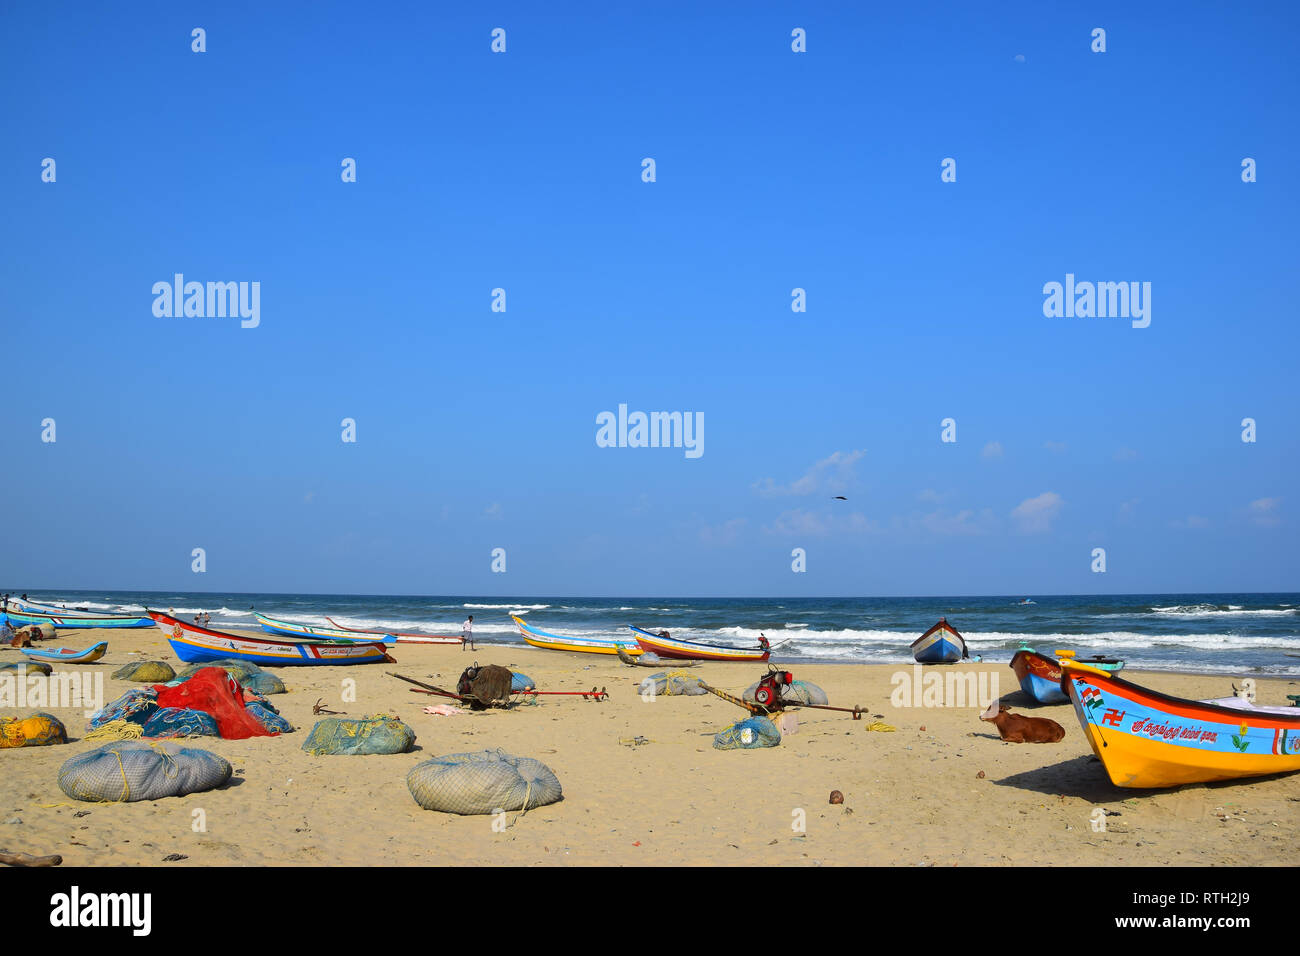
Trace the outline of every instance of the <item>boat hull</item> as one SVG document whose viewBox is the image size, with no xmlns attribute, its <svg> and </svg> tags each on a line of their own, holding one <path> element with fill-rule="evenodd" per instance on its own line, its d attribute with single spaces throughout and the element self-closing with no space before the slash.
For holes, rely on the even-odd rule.
<svg viewBox="0 0 1300 956">
<path fill-rule="evenodd" d="M 962 637 L 952 626 L 947 623 L 946 618 L 941 619 L 910 645 L 915 661 L 924 664 L 948 664 L 955 663 L 967 656 L 966 646 Z"/>
<path fill-rule="evenodd" d="M 320 666 L 362 664 L 392 661 L 384 644 L 379 642 L 341 642 L 277 641 L 226 633 L 190 624 L 157 612 L 149 612 L 154 622 L 181 660 L 188 663 L 199 663 L 225 659 L 235 659 L 251 661 L 263 666 Z"/>
<path fill-rule="evenodd" d="M 766 662 L 770 656 L 770 651 L 759 648 L 738 648 L 705 644 L 661 637 L 643 629 L 629 626 L 636 636 L 637 643 L 642 650 L 652 652 L 663 658 L 693 660 L 749 662 Z"/>
<path fill-rule="evenodd" d="M 388 634 L 368 637 L 336 628 L 317 625 L 307 625 L 273 619 L 260 614 L 255 614 L 255 618 L 264 631 L 278 635 L 313 639 L 319 642 L 338 643 L 375 643 L 379 642 L 390 643 L 394 640 Z"/>
<path fill-rule="evenodd" d="M 531 646 L 543 649 L 595 654 L 617 655 L 620 647 L 627 655 L 636 656 L 644 653 L 641 647 L 632 641 L 624 642 L 594 638 L 588 639 L 567 637 L 551 634 L 531 626 L 519 618 L 511 615 L 519 629 L 523 640 Z"/>
<path fill-rule="evenodd" d="M 15 610 L 12 607 L 6 612 L 11 622 L 22 624 L 37 624 L 48 623 L 59 629 L 118 628 L 134 628 L 151 626 L 153 622 L 148 618 L 83 616 L 78 616 L 76 612 L 61 614 L 49 614 L 41 612 Z"/>
<path fill-rule="evenodd" d="M 1167 696 L 1136 685 L 1093 667 L 1062 661 L 1064 686 L 1089 743 L 1114 785 L 1124 788 L 1160 788 L 1253 777 L 1300 770 L 1300 712 L 1295 716 L 1235 708 Z"/>
<path fill-rule="evenodd" d="M 1032 650 L 1022 649 L 1015 654 L 1010 663 L 1022 691 L 1036 701 L 1043 704 L 1053 704 L 1068 703 L 1068 698 L 1062 687 L 1062 670 L 1058 659 Z M 1118 661 L 1111 665 L 1093 665 L 1112 673 L 1121 670 L 1124 662 Z"/>
<path fill-rule="evenodd" d="M 107 642 L 100 642 L 83 651 L 69 652 L 67 648 L 47 649 L 20 649 L 23 654 L 31 659 L 51 663 L 91 663 L 99 660 L 104 657 L 108 647 Z"/>
<path fill-rule="evenodd" d="M 344 627 L 327 616 L 326 620 L 330 622 L 338 631 L 354 635 L 364 635 L 377 636 L 382 634 L 386 638 L 390 638 L 397 643 L 437 644 L 458 645 L 462 643 L 462 637 L 454 635 L 435 635 L 412 632 L 383 632 Z"/>
</svg>

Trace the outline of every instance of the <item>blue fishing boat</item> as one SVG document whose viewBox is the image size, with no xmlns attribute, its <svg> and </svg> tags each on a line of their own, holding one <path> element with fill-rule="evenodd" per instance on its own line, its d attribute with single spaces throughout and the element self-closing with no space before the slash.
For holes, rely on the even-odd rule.
<svg viewBox="0 0 1300 956">
<path fill-rule="evenodd" d="M 955 663 L 969 656 L 964 639 L 943 617 L 910 646 L 916 661 L 923 664 L 948 664 Z"/>
<path fill-rule="evenodd" d="M 1053 658 L 1023 645 L 1012 658 L 1010 665 L 1018 680 L 1021 690 L 1038 703 L 1047 704 L 1065 703 L 1069 700 L 1061 685 L 1063 673 L 1060 664 L 1061 659 L 1074 659 L 1074 652 L 1058 650 Z M 1079 661 L 1109 673 L 1117 673 L 1124 668 L 1124 660 L 1097 656 Z"/>
<path fill-rule="evenodd" d="M 102 658 L 107 650 L 107 642 L 100 642 L 84 650 L 78 650 L 64 647 L 47 649 L 21 648 L 21 653 L 29 658 L 46 662 L 71 663 L 91 663 Z"/>
</svg>

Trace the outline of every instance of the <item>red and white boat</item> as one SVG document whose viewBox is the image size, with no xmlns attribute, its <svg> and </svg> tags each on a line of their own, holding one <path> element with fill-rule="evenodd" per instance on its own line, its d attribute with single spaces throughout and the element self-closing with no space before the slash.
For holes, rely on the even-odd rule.
<svg viewBox="0 0 1300 956">
<path fill-rule="evenodd" d="M 349 634 L 366 635 L 392 638 L 398 643 L 449 644 L 459 645 L 462 641 L 460 635 L 435 635 L 413 632 L 382 631 L 358 629 L 342 625 L 327 616 L 325 619 L 337 630 Z"/>
<path fill-rule="evenodd" d="M 633 626 L 628 626 L 635 632 L 637 642 L 642 649 L 664 658 L 718 661 L 764 662 L 769 659 L 771 647 L 763 638 L 762 646 L 747 648 L 699 643 L 672 638 L 666 630 L 656 633 Z"/>
</svg>

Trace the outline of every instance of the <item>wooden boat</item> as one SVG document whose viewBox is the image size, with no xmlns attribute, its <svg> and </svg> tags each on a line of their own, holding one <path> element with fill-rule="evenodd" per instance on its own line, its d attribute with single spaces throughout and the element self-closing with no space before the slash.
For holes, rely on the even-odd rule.
<svg viewBox="0 0 1300 956">
<path fill-rule="evenodd" d="M 148 611 L 149 616 L 166 637 L 173 650 L 182 661 L 190 663 L 227 659 L 249 660 L 264 666 L 338 665 L 393 662 L 383 642 L 349 642 L 303 641 L 286 638 L 275 640 L 232 634 L 185 622 L 160 612 Z"/>
<path fill-rule="evenodd" d="M 18 612 L 59 616 L 71 616 L 83 618 L 94 618 L 117 619 L 131 616 L 116 612 L 97 611 L 84 607 L 55 605 L 10 597 L 8 601 L 8 607 Z"/>
<path fill-rule="evenodd" d="M 663 658 L 718 661 L 764 662 L 770 657 L 770 646 L 746 648 L 701 643 L 672 638 L 666 631 L 659 634 L 633 626 L 629 626 L 636 636 L 636 642 L 645 651 L 652 652 Z"/>
<path fill-rule="evenodd" d="M 634 643 L 598 638 L 573 638 L 552 634 L 531 626 L 515 615 L 510 615 L 518 627 L 525 642 L 532 646 L 546 649 L 615 655 L 620 647 L 630 656 L 636 656 L 643 653 L 642 648 Z"/>
<path fill-rule="evenodd" d="M 106 642 L 100 642 L 84 650 L 78 650 L 64 647 L 44 649 L 24 648 L 20 649 L 22 654 L 32 659 L 47 662 L 72 663 L 78 664 L 98 661 L 105 655 L 108 646 Z"/>
<path fill-rule="evenodd" d="M 1065 659 L 1060 662 L 1064 673 L 1062 682 L 1089 743 L 1115 786 L 1126 788 L 1161 788 L 1300 770 L 1300 713 L 1291 707 L 1257 707 L 1238 697 L 1199 701 L 1171 697 L 1136 685 L 1092 665 Z"/>
<path fill-rule="evenodd" d="M 916 661 L 925 664 L 955 663 L 969 656 L 964 640 L 958 632 L 943 618 L 937 623 L 911 644 L 911 649 Z"/>
<path fill-rule="evenodd" d="M 259 625 L 268 633 L 299 638 L 307 638 L 326 643 L 355 643 L 359 641 L 365 643 L 392 643 L 394 639 L 388 635 L 367 638 L 361 635 L 344 631 L 338 628 L 303 624 L 274 619 L 255 612 L 255 617 Z"/>
<path fill-rule="evenodd" d="M 368 635 L 383 635 L 394 640 L 398 643 L 451 644 L 459 645 L 463 642 L 459 635 L 437 635 L 412 632 L 385 632 L 352 628 L 339 624 L 326 616 L 326 620 L 338 630 L 349 634 Z"/>
<path fill-rule="evenodd" d="M 1067 703 L 1068 698 L 1061 685 L 1062 673 L 1059 662 L 1060 657 L 1075 659 L 1072 651 L 1057 650 L 1054 658 L 1027 647 L 1021 647 L 1013 657 L 1010 664 L 1023 692 L 1039 703 L 1048 704 Z M 1096 656 L 1078 660 L 1111 673 L 1118 673 L 1124 666 L 1124 660 Z"/>
<path fill-rule="evenodd" d="M 81 612 L 73 611 L 58 613 L 50 613 L 15 610 L 11 599 L 10 609 L 6 612 L 11 622 L 22 624 L 37 624 L 48 623 L 59 629 L 123 628 L 149 627 L 153 622 L 146 617 L 86 615 Z"/>
<path fill-rule="evenodd" d="M 147 618 L 134 618 L 129 614 L 105 614 L 100 611 L 71 610 L 34 604 L 30 601 L 21 601 L 10 596 L 8 610 L 4 611 L 15 624 L 48 624 L 68 630 L 90 627 L 149 627 L 153 622 Z"/>
</svg>

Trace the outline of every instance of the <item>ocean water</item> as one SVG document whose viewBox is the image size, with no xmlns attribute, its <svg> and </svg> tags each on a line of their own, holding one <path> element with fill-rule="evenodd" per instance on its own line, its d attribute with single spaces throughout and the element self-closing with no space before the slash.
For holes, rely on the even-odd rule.
<svg viewBox="0 0 1300 956">
<path fill-rule="evenodd" d="M 871 598 L 528 598 L 381 596 L 180 592 L 31 591 L 29 599 L 105 610 L 174 609 L 180 617 L 209 612 L 214 627 L 256 628 L 252 608 L 284 620 L 322 624 L 325 614 L 347 626 L 460 635 L 460 623 L 472 612 L 477 641 L 523 644 L 509 614 L 513 611 L 544 630 L 577 636 L 630 637 L 627 624 L 670 631 L 676 638 L 749 646 L 761 632 L 778 647 L 775 658 L 784 662 L 910 663 L 909 644 L 943 615 L 965 637 L 972 652 L 991 662 L 1008 661 L 1022 642 L 1041 650 L 1065 648 L 1122 657 L 1137 669 L 1300 677 L 1300 593 L 1033 596 L 1034 604 L 1020 605 L 1023 596 Z"/>
</svg>

